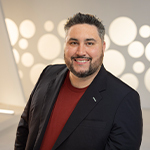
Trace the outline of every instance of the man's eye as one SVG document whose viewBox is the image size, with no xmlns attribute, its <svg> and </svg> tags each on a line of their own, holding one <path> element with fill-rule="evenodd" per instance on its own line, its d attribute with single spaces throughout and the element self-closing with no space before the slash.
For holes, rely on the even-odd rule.
<svg viewBox="0 0 150 150">
<path fill-rule="evenodd" d="M 87 45 L 92 46 L 90 45 L 94 45 L 94 43 L 90 42 L 88 42 Z"/>
<path fill-rule="evenodd" d="M 70 42 L 71 45 L 77 45 L 77 42 Z"/>
</svg>

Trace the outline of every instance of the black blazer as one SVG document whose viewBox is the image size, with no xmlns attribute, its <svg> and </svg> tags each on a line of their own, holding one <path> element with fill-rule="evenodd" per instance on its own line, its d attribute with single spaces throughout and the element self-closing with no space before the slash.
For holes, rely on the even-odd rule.
<svg viewBox="0 0 150 150">
<path fill-rule="evenodd" d="M 101 69 L 80 100 L 77 105 L 67 122 L 52 149 L 53 150 L 139 150 L 141 142 L 142 134 L 142 117 L 139 96 L 137 92 L 105 70 L 102 64 Z M 66 76 L 68 70 L 66 65 L 54 65 L 52 66 L 47 66 L 42 73 L 35 87 L 30 96 L 30 98 L 26 106 L 22 115 L 18 126 L 15 144 L 15 150 L 39 150 L 50 115 L 61 86 Z"/>
</svg>

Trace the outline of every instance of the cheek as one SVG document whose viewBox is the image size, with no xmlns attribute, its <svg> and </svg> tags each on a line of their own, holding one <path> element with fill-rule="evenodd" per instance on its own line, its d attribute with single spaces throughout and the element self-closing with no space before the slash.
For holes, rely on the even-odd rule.
<svg viewBox="0 0 150 150">
<path fill-rule="evenodd" d="M 93 58 L 94 59 L 95 59 L 99 58 L 102 54 L 103 53 L 102 50 L 96 48 L 94 49 L 93 49 L 88 52 L 89 56 Z"/>
<path fill-rule="evenodd" d="M 68 55 L 69 51 L 69 50 L 68 46 L 65 46 L 64 51 L 65 55 Z"/>
<path fill-rule="evenodd" d="M 64 52 L 67 57 L 70 57 L 74 55 L 75 53 L 75 49 L 73 48 L 68 47 L 70 46 L 66 46 Z"/>
</svg>

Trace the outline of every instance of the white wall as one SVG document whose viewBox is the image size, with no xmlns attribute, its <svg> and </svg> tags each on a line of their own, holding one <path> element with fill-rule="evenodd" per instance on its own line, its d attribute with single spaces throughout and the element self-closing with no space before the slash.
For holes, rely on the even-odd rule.
<svg viewBox="0 0 150 150">
<path fill-rule="evenodd" d="M 5 17 L 5 19 L 9 19 L 12 24 L 5 24 L 12 29 L 9 31 L 14 31 L 13 25 L 15 28 L 16 32 L 11 36 L 10 41 L 15 52 L 16 61 L 24 91 L 26 99 L 27 101 L 31 92 L 38 77 L 44 66 L 55 62 L 59 63 L 63 61 L 64 37 L 64 29 L 63 31 L 64 22 L 67 18 L 78 12 L 89 13 L 95 15 L 101 19 L 105 25 L 107 38 L 105 38 L 106 40 L 107 49 L 104 56 L 104 64 L 105 68 L 114 74 L 119 78 L 124 81 L 140 93 L 142 108 L 150 108 L 150 21 L 149 17 L 150 11 L 149 7 L 150 5 L 150 0 L 128 0 L 124 1 L 118 0 L 80 0 L 63 0 L 59 1 L 49 0 L 1 0 Z M 146 32 L 142 31 L 147 36 L 143 36 L 140 31 L 141 27 L 147 25 Z M 12 43 L 11 41 L 15 39 Z"/>
</svg>

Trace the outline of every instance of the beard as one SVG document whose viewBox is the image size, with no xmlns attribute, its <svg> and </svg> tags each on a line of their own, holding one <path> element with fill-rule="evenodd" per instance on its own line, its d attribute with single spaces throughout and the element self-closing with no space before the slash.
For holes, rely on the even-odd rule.
<svg viewBox="0 0 150 150">
<path fill-rule="evenodd" d="M 73 59 L 76 58 L 85 58 L 87 57 L 79 56 L 75 57 L 71 57 L 71 63 L 66 57 L 64 53 L 64 58 L 66 65 L 71 72 L 76 76 L 80 78 L 84 78 L 89 76 L 96 72 L 96 71 L 100 69 L 101 65 L 102 65 L 103 59 L 104 54 L 102 53 L 99 58 L 92 63 L 92 58 L 88 58 L 90 62 L 89 68 L 87 70 L 83 71 L 79 71 L 77 72 L 74 68 L 73 63 Z"/>
</svg>

